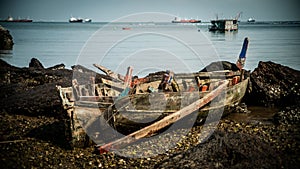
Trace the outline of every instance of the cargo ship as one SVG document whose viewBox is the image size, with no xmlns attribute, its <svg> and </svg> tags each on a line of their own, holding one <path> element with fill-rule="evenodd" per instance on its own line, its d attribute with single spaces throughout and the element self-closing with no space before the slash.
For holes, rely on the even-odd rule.
<svg viewBox="0 0 300 169">
<path fill-rule="evenodd" d="M 195 19 L 182 19 L 178 17 L 174 17 L 176 18 L 171 22 L 174 23 L 201 23 L 201 20 Z"/>
<path fill-rule="evenodd" d="M 89 23 L 93 21 L 91 20 L 93 19 L 88 18 L 84 19 L 85 24 L 86 23 Z"/>
<path fill-rule="evenodd" d="M 254 23 L 255 21 L 255 19 L 251 17 L 246 21 L 249 23 Z"/>
<path fill-rule="evenodd" d="M 14 19 L 13 17 L 9 16 L 8 17 L 8 18 L 4 20 L 0 20 L 2 22 L 31 22 L 34 20 L 30 19 Z"/>
<path fill-rule="evenodd" d="M 84 19 L 80 18 L 71 17 L 70 19 L 69 17 L 69 22 L 72 23 L 81 23 L 84 21 L 82 20 Z"/>
</svg>

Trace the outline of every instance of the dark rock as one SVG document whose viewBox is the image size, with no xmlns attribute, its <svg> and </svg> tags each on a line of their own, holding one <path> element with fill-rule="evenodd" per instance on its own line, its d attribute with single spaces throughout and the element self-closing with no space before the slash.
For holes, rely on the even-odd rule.
<svg viewBox="0 0 300 169">
<path fill-rule="evenodd" d="M 193 147 L 188 151 L 181 153 L 183 158 L 177 158 L 178 155 L 165 161 L 163 161 L 154 168 L 174 168 L 172 167 L 175 163 L 177 168 L 193 168 L 191 161 L 195 162 L 195 166 L 202 166 L 199 168 L 275 168 L 280 165 L 279 157 L 276 153 L 273 148 L 255 136 L 251 136 L 247 134 L 240 133 L 236 133 L 228 132 L 224 133 L 220 130 L 216 130 L 212 136 L 206 142 Z"/>
<path fill-rule="evenodd" d="M 4 112 L 15 114 L 23 114 L 33 116 L 44 115 L 57 116 L 61 115 L 62 108 L 61 101 L 56 86 L 68 87 L 71 86 L 72 78 L 78 78 L 79 85 L 88 81 L 89 81 L 90 77 L 94 76 L 96 80 L 96 84 L 100 82 L 101 78 L 108 78 L 107 76 L 99 74 L 81 66 L 74 66 L 84 71 L 64 69 L 64 65 L 62 64 L 45 69 L 38 59 L 32 58 L 28 68 L 20 68 L 12 66 L 0 59 L 0 109 Z"/>
<path fill-rule="evenodd" d="M 0 50 L 12 50 L 13 46 L 14 42 L 13 44 L 13 39 L 9 31 L 8 30 L 4 28 L 0 25 Z"/>
<path fill-rule="evenodd" d="M 0 106 L 2 111 L 15 114 L 25 114 L 33 116 L 34 115 L 46 114 L 51 115 L 57 115 L 61 108 L 61 103 L 56 89 L 56 85 L 60 85 L 66 87 L 71 85 L 72 74 L 72 70 L 63 69 L 57 70 L 52 70 L 44 69 L 37 59 L 32 59 L 33 67 L 29 68 L 19 68 L 12 66 L 1 60 L 0 61 Z M 33 69 L 38 67 L 39 69 Z"/>
<path fill-rule="evenodd" d="M 300 109 L 298 105 L 294 105 L 296 106 L 286 107 L 280 111 L 276 113 L 275 114 L 273 118 L 274 123 L 277 124 L 289 124 L 299 125 L 300 123 Z"/>
<path fill-rule="evenodd" d="M 50 84 L 39 85 L 30 89 L 24 90 L 21 89 L 26 86 L 21 85 L 17 86 L 16 85 L 10 86 L 12 85 L 5 86 L 8 90 L 9 91 L 13 90 L 15 94 L 11 95 L 7 95 L 3 98 L 1 99 L 1 103 L 6 103 L 3 105 L 1 105 L 2 110 L 4 109 L 5 112 L 21 114 L 25 114 L 30 116 L 34 116 L 43 114 L 52 116 L 56 116 L 59 115 L 61 108 L 61 102 L 59 96 L 55 93 L 57 93 L 56 85 L 54 83 Z"/>
<path fill-rule="evenodd" d="M 234 107 L 234 112 L 237 113 L 251 113 L 251 111 L 249 111 L 246 104 L 244 103 L 240 103 L 240 104 Z"/>
<path fill-rule="evenodd" d="M 259 62 L 258 66 L 251 74 L 252 92 L 248 95 L 246 100 L 247 104 L 267 106 L 272 107 L 276 106 L 277 107 L 283 107 L 288 105 L 292 105 L 299 104 L 300 98 L 300 71 L 292 69 L 288 67 L 278 64 L 271 62 Z"/>
<path fill-rule="evenodd" d="M 79 84 L 85 83 L 90 81 L 90 77 L 95 77 L 95 83 L 101 83 L 102 81 L 101 79 L 103 78 L 112 80 L 111 77 L 108 76 L 103 74 L 100 74 L 94 71 L 84 67 L 84 66 L 79 65 L 75 65 L 71 67 L 73 71 L 73 79 L 75 79 L 77 80 Z"/>
<path fill-rule="evenodd" d="M 60 64 L 47 68 L 49 70 L 54 70 L 65 69 L 65 65 L 63 64 Z"/>
<path fill-rule="evenodd" d="M 236 66 L 236 64 L 228 62 L 229 61 L 219 61 L 217 62 L 213 62 L 200 71 L 201 72 L 217 71 L 222 70 L 231 70 L 236 71 L 240 69 Z"/>
<path fill-rule="evenodd" d="M 32 58 L 29 64 L 29 68 L 37 69 L 42 70 L 40 69 L 44 69 L 44 67 L 41 62 L 37 59 L 36 58 Z"/>
</svg>

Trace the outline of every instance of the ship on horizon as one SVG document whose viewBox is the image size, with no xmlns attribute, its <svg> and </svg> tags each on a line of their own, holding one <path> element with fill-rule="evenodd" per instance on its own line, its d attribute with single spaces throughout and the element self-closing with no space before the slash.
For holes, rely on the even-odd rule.
<svg viewBox="0 0 300 169">
<path fill-rule="evenodd" d="M 171 22 L 174 23 L 201 23 L 201 20 L 197 19 L 182 19 L 179 17 L 175 17 L 175 19 Z"/>
<path fill-rule="evenodd" d="M 254 21 L 256 20 L 252 17 L 251 17 L 246 21 L 250 23 L 256 22 Z"/>
<path fill-rule="evenodd" d="M 8 16 L 7 19 L 3 20 L 0 20 L 2 22 L 31 22 L 34 20 L 31 19 L 27 19 L 29 18 L 25 19 L 24 18 L 22 19 L 23 18 L 16 19 L 12 18 L 14 17 Z"/>
<path fill-rule="evenodd" d="M 72 16 L 69 18 L 69 22 L 72 23 L 79 23 L 83 22 L 83 19 L 81 18 L 76 18 Z"/>
<path fill-rule="evenodd" d="M 72 23 L 82 23 L 83 22 L 88 23 L 92 22 L 92 19 L 88 18 L 84 19 L 80 18 L 76 18 L 72 16 L 69 18 L 69 22 Z"/>
</svg>

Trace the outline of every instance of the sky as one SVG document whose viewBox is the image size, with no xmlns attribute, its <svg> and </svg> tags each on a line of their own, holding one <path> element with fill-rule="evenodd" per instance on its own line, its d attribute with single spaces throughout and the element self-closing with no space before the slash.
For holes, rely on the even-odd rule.
<svg viewBox="0 0 300 169">
<path fill-rule="evenodd" d="M 209 21 L 216 18 L 216 13 L 221 18 L 234 18 L 239 12 L 243 12 L 240 18 L 241 21 L 246 20 L 250 17 L 254 17 L 258 21 L 300 21 L 300 1 L 298 0 L 0 0 L 0 19 L 6 19 L 8 15 L 10 15 L 15 18 L 21 17 L 22 18 L 29 18 L 35 21 L 57 21 L 66 22 L 72 16 L 86 18 L 91 18 L 97 22 L 109 22 L 130 14 L 148 12 L 157 12 L 166 13 L 179 16 L 183 18 L 197 18 L 203 21 Z"/>
</svg>

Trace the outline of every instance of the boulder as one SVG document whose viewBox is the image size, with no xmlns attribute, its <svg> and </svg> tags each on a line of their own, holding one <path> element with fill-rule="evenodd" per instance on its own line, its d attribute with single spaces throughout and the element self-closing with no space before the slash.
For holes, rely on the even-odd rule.
<svg viewBox="0 0 300 169">
<path fill-rule="evenodd" d="M 44 69 L 44 67 L 41 62 L 37 59 L 36 58 L 32 58 L 29 64 L 29 68 L 37 69 L 41 69 L 39 70 Z"/>
<path fill-rule="evenodd" d="M 43 67 L 37 59 L 32 59 L 31 61 L 30 68 L 20 68 L 12 66 L 0 59 L 0 103 L 1 111 L 4 112 L 16 114 L 24 114 L 34 116 L 43 114 L 53 116 L 59 115 L 61 108 L 61 102 L 58 93 L 56 89 L 56 85 L 60 85 L 66 87 L 71 85 L 72 74 L 72 70 L 64 69 L 55 70 L 49 69 L 44 69 Z"/>
<path fill-rule="evenodd" d="M 200 71 L 201 72 L 207 72 L 214 71 L 227 70 L 238 71 L 239 69 L 236 65 L 236 64 L 226 61 L 216 61 L 218 62 L 213 62 L 205 67 L 205 68 Z"/>
<path fill-rule="evenodd" d="M 283 107 L 291 105 L 299 105 L 300 101 L 300 71 L 278 64 L 271 62 L 264 62 L 260 61 L 256 69 L 251 73 L 251 77 L 252 91 L 247 98 L 247 105 L 257 105 L 269 107 Z"/>
<path fill-rule="evenodd" d="M 101 74 L 100 74 L 78 65 L 73 66 L 73 70 L 65 69 L 63 63 L 49 68 L 44 68 L 38 59 L 32 58 L 28 68 L 19 68 L 11 65 L 0 59 L 0 111 L 15 114 L 21 114 L 33 116 L 45 115 L 54 116 L 59 116 L 63 114 L 62 104 L 59 95 L 55 86 L 70 87 L 71 85 L 72 78 L 77 78 L 79 84 L 89 81 L 91 76 L 95 76 L 95 82 L 97 83 L 101 82 L 101 78 L 110 78 Z"/>
<path fill-rule="evenodd" d="M 13 46 L 14 42 L 13 44 L 13 39 L 9 31 L 8 30 L 4 28 L 0 25 L 0 50 L 12 50 Z"/>
</svg>

